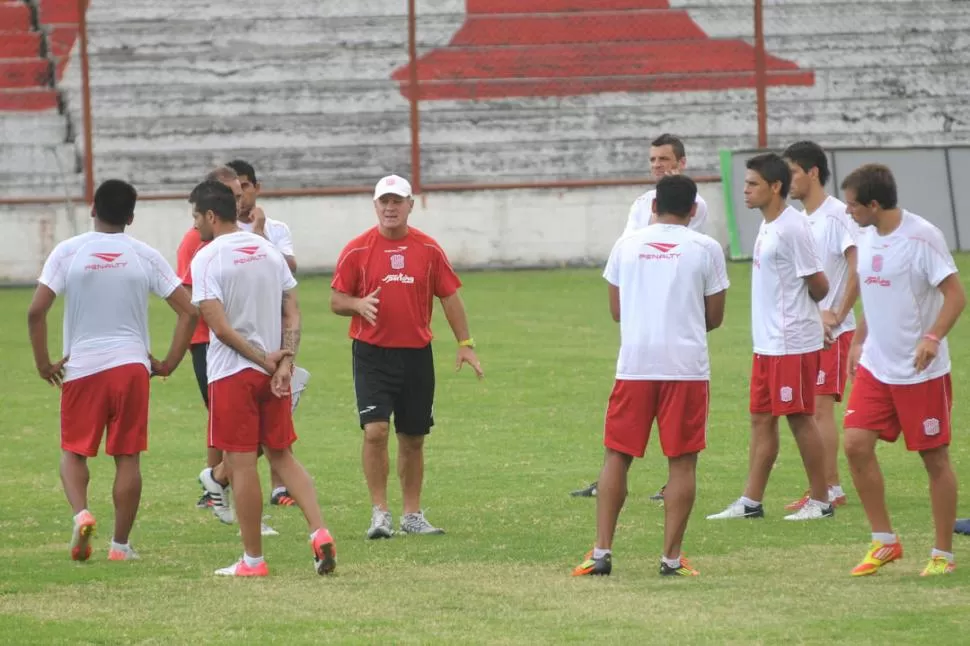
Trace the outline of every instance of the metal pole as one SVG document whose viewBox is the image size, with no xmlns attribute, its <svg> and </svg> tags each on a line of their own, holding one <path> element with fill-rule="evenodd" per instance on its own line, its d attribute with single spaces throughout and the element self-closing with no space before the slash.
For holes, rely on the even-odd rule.
<svg viewBox="0 0 970 646">
<path fill-rule="evenodd" d="M 411 181 L 413 194 L 421 194 L 421 163 L 420 140 L 419 87 L 417 63 L 416 30 L 416 0 L 408 0 L 408 41 L 409 75 L 410 124 L 411 136 Z"/>
<path fill-rule="evenodd" d="M 88 49 L 88 38 L 86 16 L 87 0 L 77 0 L 79 16 L 79 41 L 81 65 L 81 83 L 83 122 L 84 150 L 84 199 L 89 206 L 93 204 L 94 190 L 94 173 L 93 134 L 90 83 Z"/>
<path fill-rule="evenodd" d="M 755 67 L 757 102 L 758 138 L 758 148 L 766 148 L 768 141 L 767 135 L 766 78 L 766 61 L 763 22 L 763 0 L 754 0 L 755 61 Z"/>
</svg>

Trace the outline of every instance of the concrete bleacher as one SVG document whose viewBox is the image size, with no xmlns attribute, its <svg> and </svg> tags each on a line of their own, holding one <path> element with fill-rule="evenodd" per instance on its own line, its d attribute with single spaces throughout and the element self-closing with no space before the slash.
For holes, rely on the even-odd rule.
<svg viewBox="0 0 970 646">
<path fill-rule="evenodd" d="M 419 75 L 428 81 L 420 110 L 424 182 L 495 182 L 644 176 L 647 169 L 647 139 L 662 131 L 677 132 L 688 141 L 691 171 L 716 175 L 720 147 L 753 147 L 757 130 L 753 80 L 751 0 L 419 0 Z M 88 12 L 97 176 L 130 178 L 144 191 L 184 191 L 211 165 L 237 155 L 251 159 L 272 188 L 368 184 L 385 172 L 410 173 L 406 3 L 389 0 L 280 0 L 255 6 L 224 0 L 129 0 L 118 2 L 93 0 Z M 970 3 L 936 0 L 914 3 L 880 0 L 770 0 L 765 3 L 766 48 L 769 54 L 769 144 L 779 147 L 795 139 L 813 138 L 825 145 L 914 145 L 970 141 L 970 46 Z M 59 70 L 75 33 L 55 26 L 72 16 L 47 13 L 43 0 L 38 3 Z M 73 122 L 80 123 L 79 69 L 71 63 L 62 80 Z"/>
<path fill-rule="evenodd" d="M 61 112 L 56 82 L 58 60 L 65 64 L 71 48 L 52 46 L 48 31 L 44 29 L 45 7 L 58 0 L 41 0 L 35 3 L 18 0 L 0 0 L 0 197 L 33 197 L 40 196 L 77 195 L 80 187 L 80 176 L 68 117 Z"/>
</svg>

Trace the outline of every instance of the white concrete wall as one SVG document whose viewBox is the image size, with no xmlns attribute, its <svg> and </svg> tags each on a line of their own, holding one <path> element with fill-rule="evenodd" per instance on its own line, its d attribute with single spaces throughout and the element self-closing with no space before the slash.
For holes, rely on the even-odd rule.
<svg viewBox="0 0 970 646">
<path fill-rule="evenodd" d="M 646 188 L 633 186 L 590 189 L 484 191 L 428 194 L 417 198 L 411 224 L 437 238 L 458 268 L 558 266 L 569 263 L 603 263 L 624 226 L 630 205 Z M 271 217 L 285 221 L 292 229 L 300 272 L 332 270 L 341 248 L 352 238 L 377 222 L 369 195 L 343 197 L 268 199 L 259 202 Z M 37 207 L 0 207 L 0 283 L 32 283 L 39 274 L 45 258 L 58 242 L 78 232 L 90 231 L 91 219 L 86 209 L 76 207 L 73 219 L 63 206 Z M 144 201 L 138 204 L 135 222 L 128 232 L 161 251 L 174 266 L 177 246 L 191 223 L 190 208 L 186 201 Z M 723 196 L 720 184 L 702 184 L 699 191 L 709 205 L 708 233 L 727 246 Z"/>
</svg>

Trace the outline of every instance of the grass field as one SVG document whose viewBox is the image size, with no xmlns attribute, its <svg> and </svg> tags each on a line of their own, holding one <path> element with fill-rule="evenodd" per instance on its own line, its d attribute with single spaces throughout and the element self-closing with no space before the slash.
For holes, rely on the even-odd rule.
<svg viewBox="0 0 970 646">
<path fill-rule="evenodd" d="M 568 576 L 594 538 L 594 502 L 566 495 L 599 474 L 603 411 L 612 382 L 618 333 L 607 312 L 606 289 L 596 270 L 467 274 L 464 294 L 487 379 L 479 384 L 470 371 L 454 374 L 451 335 L 439 315 L 437 425 L 428 444 L 424 507 L 430 520 L 448 529 L 447 536 L 365 541 L 370 509 L 361 470 L 345 320 L 329 314 L 326 280 L 308 278 L 301 287 L 304 333 L 300 363 L 314 374 L 297 414 L 297 454 L 315 477 L 338 548 L 338 575 L 326 579 L 313 573 L 303 520 L 297 509 L 268 510 L 281 536 L 264 540 L 272 576 L 264 580 L 219 580 L 211 573 L 242 554 L 237 532 L 193 506 L 200 492 L 195 478 L 203 465 L 205 414 L 187 361 L 170 380 L 153 384 L 150 450 L 143 458 L 144 498 L 132 541 L 143 560 L 122 564 L 105 560 L 112 519 L 110 492 L 113 464 L 103 457 L 92 461 L 91 508 L 100 521 L 94 558 L 84 565 L 69 561 L 70 513 L 59 484 L 58 393 L 35 376 L 25 328 L 29 290 L 0 290 L 0 391 L 2 395 L 0 469 L 3 503 L 0 509 L 0 644 L 66 644 L 315 643 L 445 643 L 910 644 L 966 643 L 970 622 L 970 559 L 953 576 L 928 580 L 917 577 L 933 544 L 926 479 L 918 458 L 892 445 L 880 447 L 891 508 L 907 557 L 870 579 L 847 576 L 868 546 L 868 527 L 842 462 L 849 502 L 834 519 L 803 524 L 784 522 L 782 506 L 806 488 L 800 461 L 788 431 L 766 498 L 764 521 L 705 521 L 741 494 L 747 463 L 748 425 L 746 408 L 750 355 L 748 265 L 732 265 L 726 324 L 711 336 L 714 375 L 708 449 L 700 459 L 698 497 L 684 548 L 703 575 L 694 579 L 661 579 L 656 572 L 661 548 L 662 508 L 646 499 L 665 480 L 665 461 L 655 445 L 631 472 L 631 495 L 617 531 L 613 577 L 576 579 Z M 970 329 L 964 321 L 950 337 L 954 361 L 956 469 L 965 476 Z M 163 303 L 154 302 L 152 324 L 155 355 L 166 349 L 173 319 Z M 52 349 L 59 350 L 60 305 L 52 314 Z M 398 521 L 401 497 L 392 473 L 392 509 Z M 967 554 L 965 537 L 955 537 L 958 561 Z M 970 257 L 960 257 L 960 267 L 970 271 Z"/>
</svg>

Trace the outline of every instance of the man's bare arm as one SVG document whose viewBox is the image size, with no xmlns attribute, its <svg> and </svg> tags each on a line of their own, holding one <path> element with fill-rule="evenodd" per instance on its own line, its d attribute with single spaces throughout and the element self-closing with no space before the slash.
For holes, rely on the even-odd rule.
<svg viewBox="0 0 970 646">
<path fill-rule="evenodd" d="M 221 302 L 215 299 L 201 301 L 199 306 L 202 316 L 210 330 L 222 343 L 230 347 L 247 359 L 266 369 L 270 373 L 275 372 L 276 366 L 267 363 L 267 355 L 266 351 L 251 344 L 230 325 Z"/>
<path fill-rule="evenodd" d="M 291 352 L 294 358 L 298 352 L 301 340 L 301 316 L 296 289 L 283 291 L 282 306 L 282 326 L 283 330 L 282 343 L 282 349 Z"/>
<path fill-rule="evenodd" d="M 183 287 L 179 285 L 166 300 L 166 301 L 178 317 L 168 353 L 162 363 L 169 373 L 175 370 L 183 358 L 190 344 L 193 333 L 198 321 L 199 315 L 198 309 L 193 306 L 188 291 Z"/>
</svg>

